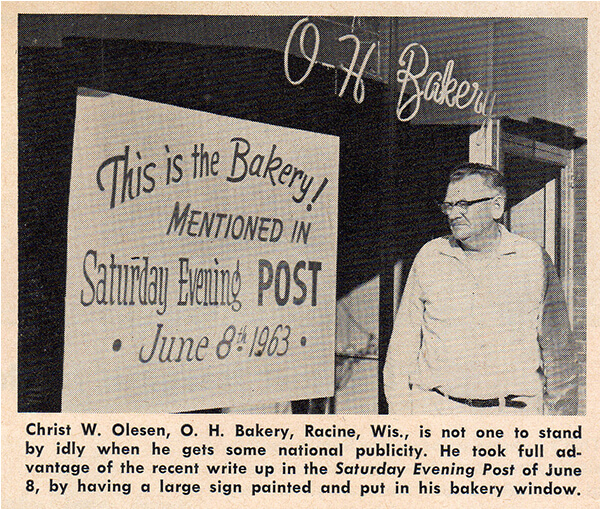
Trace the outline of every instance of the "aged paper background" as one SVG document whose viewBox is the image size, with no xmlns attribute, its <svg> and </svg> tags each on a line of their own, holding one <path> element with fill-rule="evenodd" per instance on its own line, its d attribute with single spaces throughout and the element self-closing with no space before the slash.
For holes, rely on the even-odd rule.
<svg viewBox="0 0 600 509">
<path fill-rule="evenodd" d="M 259 507 L 267 504 L 276 507 L 396 507 L 423 506 L 460 507 L 466 505 L 477 507 L 598 507 L 600 503 L 600 466 L 597 459 L 600 440 L 600 384 L 598 336 L 598 200 L 599 178 L 594 166 L 598 163 L 598 115 L 597 111 L 600 19 L 598 4 L 573 2 L 439 3 L 248 3 L 86 3 L 4 3 L 2 7 L 2 303 L 2 502 L 6 508 L 33 507 L 195 507 L 207 504 L 225 507 Z M 207 14 L 304 14 L 414 16 L 522 16 L 586 17 L 589 21 L 588 172 L 587 415 L 574 417 L 525 419 L 482 417 L 354 416 L 227 416 L 137 415 L 17 414 L 17 149 L 17 13 L 63 13 Z M 232 436 L 235 424 L 291 427 L 299 432 L 305 424 L 356 428 L 365 433 L 371 424 L 389 424 L 400 429 L 415 432 L 421 424 L 439 433 L 440 428 L 495 429 L 513 430 L 516 426 L 533 431 L 551 426 L 570 430 L 581 424 L 583 431 L 581 465 L 584 474 L 576 481 L 582 495 L 575 497 L 556 496 L 498 499 L 492 497 L 400 495 L 322 495 L 314 490 L 311 496 L 268 495 L 263 497 L 239 496 L 212 496 L 205 491 L 185 497 L 154 493 L 142 496 L 137 492 L 125 497 L 118 493 L 104 495 L 69 493 L 64 496 L 53 494 L 31 496 L 25 491 L 24 468 L 24 443 L 28 438 L 24 431 L 27 423 L 38 422 L 48 425 L 85 422 L 96 423 L 105 431 L 116 422 L 126 423 L 128 419 L 138 426 L 164 426 L 175 432 L 185 423 L 192 423 L 199 432 L 198 443 L 206 441 L 208 424 L 219 424 L 228 436 Z M 149 454 L 135 457 L 136 462 L 150 465 L 157 460 Z M 179 438 L 171 439 L 170 447 L 174 452 L 184 444 L 194 445 Z M 247 465 L 265 463 L 268 458 L 243 459 Z M 512 447 L 515 443 L 512 433 L 502 443 Z M 226 463 L 232 459 L 223 456 L 212 461 Z M 273 463 L 280 463 L 282 458 L 273 458 Z M 465 445 L 472 445 L 472 440 L 466 440 Z M 372 485 L 381 480 L 374 477 Z"/>
</svg>

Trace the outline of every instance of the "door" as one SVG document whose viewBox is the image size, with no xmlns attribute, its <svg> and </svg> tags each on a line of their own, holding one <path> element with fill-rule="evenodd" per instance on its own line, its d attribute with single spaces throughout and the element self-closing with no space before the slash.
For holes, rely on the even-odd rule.
<svg viewBox="0 0 600 509">
<path fill-rule="evenodd" d="M 507 206 L 503 221 L 509 230 L 536 242 L 547 251 L 554 263 L 563 284 L 571 321 L 573 317 L 573 251 L 574 247 L 573 230 L 574 202 L 572 185 L 573 163 L 573 150 L 556 133 L 568 128 L 535 120 L 527 123 L 506 119 L 497 119 L 470 135 L 470 161 L 488 164 L 504 172 L 507 182 Z M 549 136 L 549 126 L 553 132 Z"/>
<path fill-rule="evenodd" d="M 510 231 L 536 242 L 547 251 L 560 273 L 561 263 L 561 238 L 556 232 L 560 232 L 560 198 L 561 184 L 560 180 L 562 168 L 558 165 L 527 159 L 506 153 L 504 160 L 504 170 L 507 176 L 508 184 L 508 199 L 506 215 L 506 225 Z"/>
</svg>

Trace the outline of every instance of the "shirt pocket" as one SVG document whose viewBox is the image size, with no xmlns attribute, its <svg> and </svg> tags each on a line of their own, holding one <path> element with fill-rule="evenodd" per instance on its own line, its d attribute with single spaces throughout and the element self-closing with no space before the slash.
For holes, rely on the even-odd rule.
<svg viewBox="0 0 600 509">
<path fill-rule="evenodd" d="M 539 313 L 542 299 L 543 282 L 541 278 L 542 274 L 535 270 L 526 271 L 519 267 L 522 270 L 500 271 L 497 277 L 498 284 L 496 288 L 490 288 L 490 301 L 493 306 L 493 311 L 500 321 L 512 322 L 516 324 L 536 319 Z"/>
<path fill-rule="evenodd" d="M 472 316 L 475 292 L 471 284 L 465 283 L 460 284 L 451 284 L 447 286 L 440 285 L 436 285 L 429 290 L 425 295 L 424 306 L 424 317 L 426 322 L 451 322 L 455 320 L 463 320 Z"/>
</svg>

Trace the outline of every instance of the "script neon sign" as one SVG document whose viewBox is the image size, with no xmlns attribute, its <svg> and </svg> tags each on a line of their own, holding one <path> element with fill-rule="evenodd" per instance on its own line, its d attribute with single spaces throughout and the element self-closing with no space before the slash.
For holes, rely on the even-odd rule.
<svg viewBox="0 0 600 509">
<path fill-rule="evenodd" d="M 443 71 L 429 71 L 429 54 L 426 48 L 418 43 L 412 43 L 404 48 L 398 60 L 399 67 L 395 76 L 400 86 L 399 98 L 396 108 L 396 114 L 399 121 L 404 122 L 411 121 L 418 113 L 424 100 L 460 110 L 472 108 L 473 112 L 484 117 L 484 124 L 492 118 L 496 94 L 482 88 L 479 83 L 466 80 L 459 82 L 453 75 L 455 64 L 454 60 L 448 60 Z M 292 28 L 288 37 L 284 53 L 284 72 L 289 82 L 294 85 L 299 85 L 308 78 L 318 58 L 320 42 L 320 35 L 317 26 L 306 17 L 298 21 Z M 370 57 L 376 47 L 376 43 L 372 43 L 357 69 L 361 42 L 354 34 L 346 34 L 338 39 L 339 42 L 350 41 L 354 42 L 354 52 L 349 66 L 339 65 L 346 75 L 338 96 L 343 96 L 351 79 L 355 79 L 353 95 L 355 102 L 359 104 L 363 102 L 365 95 L 365 87 L 363 77 Z M 292 78 L 289 68 L 289 52 L 296 33 L 300 28 L 299 41 L 300 54 L 310 63 L 302 76 L 296 79 Z M 310 29 L 313 34 L 313 43 L 312 50 L 306 47 L 306 35 Z M 420 52 L 422 67 L 417 70 L 415 60 Z"/>
</svg>

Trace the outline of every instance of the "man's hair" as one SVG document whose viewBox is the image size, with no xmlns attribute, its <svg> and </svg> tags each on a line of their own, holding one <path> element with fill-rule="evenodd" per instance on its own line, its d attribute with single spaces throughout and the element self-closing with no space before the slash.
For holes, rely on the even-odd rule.
<svg viewBox="0 0 600 509">
<path fill-rule="evenodd" d="M 503 196 L 506 197 L 506 180 L 504 174 L 500 172 L 493 167 L 492 166 L 480 163 L 463 163 L 453 169 L 449 177 L 449 182 L 456 182 L 461 180 L 470 175 L 479 175 L 483 178 L 485 183 L 488 187 L 497 191 Z"/>
</svg>

